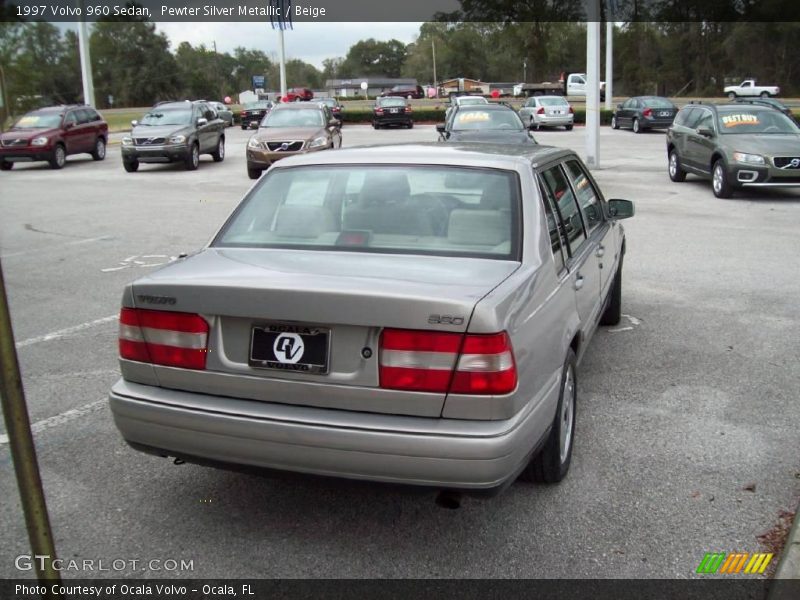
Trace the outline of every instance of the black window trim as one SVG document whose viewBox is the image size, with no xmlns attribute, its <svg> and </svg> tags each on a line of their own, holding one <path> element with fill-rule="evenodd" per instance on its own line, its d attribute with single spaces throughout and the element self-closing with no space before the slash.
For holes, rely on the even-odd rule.
<svg viewBox="0 0 800 600">
<path fill-rule="evenodd" d="M 543 166 L 539 169 L 538 173 L 543 179 L 543 173 L 554 168 L 560 169 L 568 184 L 572 192 L 581 222 L 584 239 L 578 246 L 578 249 L 590 240 L 586 230 L 583 215 L 577 198 L 572 187 L 569 177 L 564 168 L 563 163 L 567 160 L 574 157 L 576 155 L 567 155 L 559 158 L 554 161 Z M 573 252 L 572 244 L 565 227 L 564 220 L 557 202 L 555 202 L 556 213 L 558 216 L 558 222 L 562 237 L 562 246 L 565 240 L 568 252 L 568 258 L 566 262 L 568 270 L 572 272 L 572 265 L 576 259 L 584 250 L 577 254 Z M 543 181 L 543 183 L 548 190 L 547 184 Z"/>
<path fill-rule="evenodd" d="M 573 192 L 582 220 L 587 239 L 591 238 L 598 230 L 602 229 L 608 224 L 609 218 L 607 211 L 605 199 L 602 195 L 596 183 L 591 176 L 587 168 L 575 157 L 565 157 L 562 161 L 562 167 L 567 177 L 567 180 Z M 601 208 L 601 221 L 590 233 L 588 230 L 586 217 L 584 213 L 583 207 L 578 199 L 578 193 L 569 173 L 566 169 L 566 162 L 573 161 L 577 163 L 588 180 L 594 191 Z"/>
<path fill-rule="evenodd" d="M 549 245 L 553 254 L 554 264 L 556 268 L 556 274 L 558 279 L 562 279 L 568 276 L 570 272 L 569 266 L 569 244 L 560 214 L 557 208 L 553 203 L 541 174 L 534 169 L 534 175 L 537 182 L 538 191 L 543 203 L 549 207 L 554 217 L 558 233 L 559 251 L 561 258 L 560 269 L 558 265 L 552 246 L 552 240 Z M 548 239 L 550 234 L 547 222 L 547 213 L 545 208 L 545 226 L 548 232 Z M 567 251 L 563 248 L 567 245 Z"/>
</svg>

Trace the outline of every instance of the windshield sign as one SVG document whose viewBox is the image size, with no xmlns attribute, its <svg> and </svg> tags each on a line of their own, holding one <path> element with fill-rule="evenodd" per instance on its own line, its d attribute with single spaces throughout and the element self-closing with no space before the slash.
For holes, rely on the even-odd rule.
<svg viewBox="0 0 800 600">
<path fill-rule="evenodd" d="M 523 130 L 524 128 L 520 119 L 513 111 L 498 110 L 498 111 L 471 110 L 467 111 L 461 111 L 455 116 L 453 130 Z"/>
<path fill-rule="evenodd" d="M 796 134 L 800 132 L 795 124 L 782 113 L 772 110 L 751 111 L 739 110 L 720 111 L 718 119 L 721 133 L 726 134 Z"/>
</svg>

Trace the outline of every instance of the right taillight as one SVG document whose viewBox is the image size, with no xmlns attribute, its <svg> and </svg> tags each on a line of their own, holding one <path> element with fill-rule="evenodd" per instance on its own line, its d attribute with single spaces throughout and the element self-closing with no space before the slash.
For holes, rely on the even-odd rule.
<svg viewBox="0 0 800 600">
<path fill-rule="evenodd" d="M 487 334 L 471 334 L 410 330 L 385 329 L 381 335 L 379 365 L 380 386 L 384 388 L 414 391 L 479 395 L 498 395 L 510 393 L 517 387 L 517 375 L 512 346 L 507 333 Z"/>
<path fill-rule="evenodd" d="M 161 365 L 203 370 L 206 364 L 209 325 L 205 320 L 197 314 L 128 308 L 122 308 L 120 313 L 119 344 L 120 357 L 124 359 Z"/>
</svg>

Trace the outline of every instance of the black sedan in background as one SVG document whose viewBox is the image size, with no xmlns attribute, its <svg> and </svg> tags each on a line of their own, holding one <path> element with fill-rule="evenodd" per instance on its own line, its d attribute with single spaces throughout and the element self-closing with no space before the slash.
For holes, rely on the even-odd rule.
<svg viewBox="0 0 800 600">
<path fill-rule="evenodd" d="M 248 129 L 253 127 L 257 128 L 259 124 L 269 111 L 274 107 L 274 103 L 271 101 L 264 100 L 245 104 L 242 109 L 241 114 L 241 129 Z"/>
<path fill-rule="evenodd" d="M 640 96 L 630 98 L 615 108 L 611 121 L 611 128 L 616 129 L 623 127 L 630 127 L 634 133 L 640 133 L 648 129 L 668 129 L 672 124 L 678 109 L 669 99 L 655 96 Z"/>
<path fill-rule="evenodd" d="M 470 105 L 453 107 L 449 113 L 446 122 L 436 126 L 440 141 L 459 142 L 475 142 L 527 144 L 536 143 L 535 139 L 514 109 L 502 104 L 490 104 L 486 105 Z"/>
<path fill-rule="evenodd" d="M 393 97 L 379 97 L 373 109 L 373 128 L 377 129 L 388 126 L 393 125 L 403 126 L 409 128 L 413 128 L 412 109 L 408 102 L 405 98 Z"/>
</svg>

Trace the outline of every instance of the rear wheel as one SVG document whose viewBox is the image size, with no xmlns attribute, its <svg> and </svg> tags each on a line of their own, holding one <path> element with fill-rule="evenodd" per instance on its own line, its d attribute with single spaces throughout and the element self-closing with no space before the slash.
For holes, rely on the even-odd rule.
<svg viewBox="0 0 800 600">
<path fill-rule="evenodd" d="M 616 115 L 612 115 L 611 120 L 611 125 L 612 129 L 619 129 L 619 126 Z"/>
<path fill-rule="evenodd" d="M 577 388 L 576 381 L 576 358 L 574 352 L 570 349 L 565 360 L 562 373 L 560 393 L 555 416 L 550 433 L 541 451 L 520 474 L 520 478 L 527 481 L 550 483 L 557 483 L 564 479 L 570 466 L 574 437 Z"/>
<path fill-rule="evenodd" d="M 728 94 L 728 98 L 731 100 L 735 100 L 737 96 L 735 92 L 731 92 L 729 93 Z"/>
<path fill-rule="evenodd" d="M 49 161 L 51 168 L 56 169 L 61 169 L 64 167 L 66 160 L 66 152 L 64 147 L 61 143 L 55 146 L 52 157 Z"/>
<path fill-rule="evenodd" d="M 0 171 L 8 171 L 12 169 L 14 165 L 14 162 L 0 161 Z"/>
<path fill-rule="evenodd" d="M 123 161 L 123 165 L 126 172 L 132 173 L 137 171 L 139 167 L 139 160 L 131 160 L 129 161 Z"/>
<path fill-rule="evenodd" d="M 248 128 L 248 126 L 244 124 L 242 124 L 241 127 L 242 130 L 247 130 Z"/>
<path fill-rule="evenodd" d="M 185 166 L 186 170 L 192 171 L 197 169 L 199 165 L 199 145 L 195 142 L 191 147 L 189 154 L 185 157 Z"/>
<path fill-rule="evenodd" d="M 681 168 L 679 158 L 676 151 L 674 149 L 669 152 L 669 161 L 668 168 L 670 179 L 674 182 L 681 182 L 685 181 L 687 173 Z"/>
<path fill-rule="evenodd" d="M 712 187 L 714 194 L 717 198 L 730 198 L 733 193 L 733 189 L 728 179 L 727 171 L 724 163 L 722 159 L 718 159 L 714 164 L 712 171 Z"/>
<path fill-rule="evenodd" d="M 633 132 L 638 134 L 642 132 L 643 131 L 641 127 L 638 119 L 634 118 L 632 124 L 632 130 Z"/>
<path fill-rule="evenodd" d="M 259 179 L 262 173 L 262 169 L 252 168 L 248 166 L 247 173 L 248 171 L 248 176 L 249 178 L 254 180 Z"/>
<path fill-rule="evenodd" d="M 218 141 L 217 147 L 215 151 L 211 155 L 215 162 L 223 162 L 225 155 L 225 141 L 222 136 Z"/>
<path fill-rule="evenodd" d="M 571 131 L 573 129 L 573 125 L 571 124 L 565 126 L 566 131 Z"/>
<path fill-rule="evenodd" d="M 102 138 L 98 138 L 95 143 L 94 149 L 91 155 L 94 161 L 99 161 L 103 160 L 106 156 L 106 141 Z"/>
<path fill-rule="evenodd" d="M 414 123 L 413 122 L 409 122 L 407 126 L 410 130 L 411 129 L 414 127 Z"/>
</svg>

